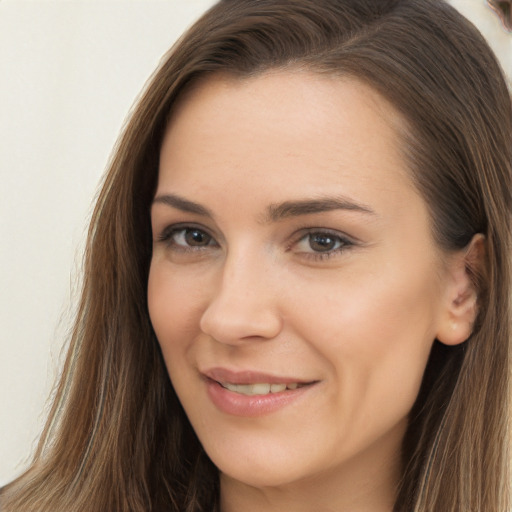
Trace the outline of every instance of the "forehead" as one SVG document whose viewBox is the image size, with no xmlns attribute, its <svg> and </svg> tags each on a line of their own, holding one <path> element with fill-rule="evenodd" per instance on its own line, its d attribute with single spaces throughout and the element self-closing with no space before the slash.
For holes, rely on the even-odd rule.
<svg viewBox="0 0 512 512">
<path fill-rule="evenodd" d="M 203 190 L 223 196 L 222 190 L 213 190 L 218 185 L 257 197 L 259 193 L 269 202 L 281 202 L 285 193 L 291 196 L 338 194 L 357 196 L 362 204 L 386 194 L 388 199 L 400 200 L 404 192 L 414 193 L 402 149 L 402 134 L 406 129 L 406 124 L 397 111 L 372 88 L 355 79 L 326 76 L 304 71 L 274 71 L 254 77 L 240 79 L 224 75 L 213 76 L 197 84 L 182 97 L 174 110 L 162 145 L 158 189 L 172 193 L 177 186 L 184 195 L 196 197 Z"/>
<path fill-rule="evenodd" d="M 181 93 L 174 105 L 168 128 L 168 132 L 173 130 L 178 121 L 183 124 L 183 117 L 194 118 L 194 125 L 200 120 L 205 128 L 208 120 L 217 128 L 220 122 L 231 117 L 236 125 L 255 121 L 255 110 L 259 111 L 261 121 L 274 125 L 274 131 L 288 132 L 290 136 L 297 135 L 301 137 L 310 129 L 319 129 L 324 137 L 329 135 L 329 129 L 335 120 L 340 121 L 355 111 L 361 112 L 362 105 L 376 117 L 370 120 L 367 116 L 356 115 L 361 127 L 370 131 L 371 126 L 362 126 L 365 121 L 371 121 L 373 126 L 377 117 L 379 118 L 379 127 L 398 136 L 406 130 L 406 121 L 386 99 L 370 86 L 355 78 L 291 68 L 286 70 L 270 70 L 255 76 L 239 77 L 230 74 L 220 73 L 200 78 Z M 355 118 L 349 121 L 354 124 Z"/>
</svg>

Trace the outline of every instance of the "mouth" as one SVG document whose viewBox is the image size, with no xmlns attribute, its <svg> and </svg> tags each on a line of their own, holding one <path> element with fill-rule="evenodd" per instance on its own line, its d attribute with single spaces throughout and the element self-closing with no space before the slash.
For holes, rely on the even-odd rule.
<svg viewBox="0 0 512 512">
<path fill-rule="evenodd" d="M 208 396 L 212 402 L 221 412 L 236 416 L 253 417 L 265 415 L 272 413 L 289 406 L 293 403 L 300 403 L 306 396 L 310 396 L 311 391 L 320 381 L 316 380 L 302 379 L 295 376 L 248 370 L 234 370 L 216 367 L 200 372 L 205 382 Z"/>
<path fill-rule="evenodd" d="M 291 383 L 265 383 L 243 384 L 237 384 L 226 382 L 218 382 L 222 387 L 232 392 L 248 396 L 261 396 L 295 390 L 301 387 L 308 385 L 307 383 L 301 383 L 297 382 Z"/>
</svg>

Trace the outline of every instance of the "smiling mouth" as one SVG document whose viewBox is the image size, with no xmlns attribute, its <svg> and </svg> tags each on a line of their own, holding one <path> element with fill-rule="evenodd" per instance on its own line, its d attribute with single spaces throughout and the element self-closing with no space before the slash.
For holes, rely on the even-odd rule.
<svg viewBox="0 0 512 512">
<path fill-rule="evenodd" d="M 232 392 L 248 396 L 262 395 L 266 395 L 274 393 L 279 393 L 287 391 L 292 391 L 308 385 L 308 383 L 287 383 L 289 384 L 282 383 L 274 384 L 266 383 L 244 384 L 235 384 L 227 382 L 218 382 L 222 387 Z"/>
</svg>

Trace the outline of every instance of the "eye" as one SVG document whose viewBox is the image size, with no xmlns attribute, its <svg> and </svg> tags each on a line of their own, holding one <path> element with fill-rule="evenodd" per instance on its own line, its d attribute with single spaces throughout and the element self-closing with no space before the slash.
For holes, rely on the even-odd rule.
<svg viewBox="0 0 512 512">
<path fill-rule="evenodd" d="M 338 248 L 343 244 L 340 238 L 327 233 L 312 233 L 307 236 L 307 242 L 309 246 L 313 251 L 318 252 L 328 252 L 334 250 Z"/>
<path fill-rule="evenodd" d="M 195 228 L 187 228 L 178 230 L 173 233 L 173 240 L 176 244 L 181 246 L 198 247 L 202 247 L 210 245 L 212 241 L 212 237 L 203 231 Z"/>
<path fill-rule="evenodd" d="M 329 257 L 341 252 L 349 247 L 354 245 L 354 243 L 344 236 L 328 231 L 314 230 L 316 231 L 311 231 L 301 237 L 293 246 L 294 252 L 316 258 Z"/>
<path fill-rule="evenodd" d="M 165 230 L 159 238 L 159 240 L 167 243 L 172 248 L 179 250 L 199 250 L 211 246 L 216 246 L 217 244 L 212 236 L 204 230 L 196 227 L 173 227 L 171 226 Z"/>
</svg>

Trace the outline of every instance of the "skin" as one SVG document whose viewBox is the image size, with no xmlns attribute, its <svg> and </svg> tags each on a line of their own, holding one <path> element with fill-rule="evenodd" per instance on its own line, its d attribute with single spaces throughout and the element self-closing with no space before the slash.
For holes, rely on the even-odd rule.
<svg viewBox="0 0 512 512">
<path fill-rule="evenodd" d="M 459 344 L 469 336 L 471 310 L 462 256 L 442 254 L 433 241 L 426 205 L 410 181 L 398 134 L 406 127 L 397 112 L 371 88 L 356 81 L 287 70 L 241 80 L 219 75 L 195 87 L 181 100 L 168 127 L 162 147 L 158 184 L 151 215 L 155 242 L 148 286 L 149 313 L 173 384 L 196 433 L 221 475 L 221 506 L 223 511 L 391 511 L 400 471 L 400 449 L 410 409 L 415 401 L 433 340 Z M 314 383 L 298 399 L 272 413 L 253 417 L 235 416 L 219 410 L 208 396 L 202 372 L 211 367 L 257 371 Z M 281 203 L 325 198 L 341 198 L 352 207 L 309 213 L 275 208 Z M 208 211 L 187 212 L 183 204 L 163 197 L 171 195 L 192 201 Z M 310 235 L 321 233 L 320 242 Z"/>
</svg>

